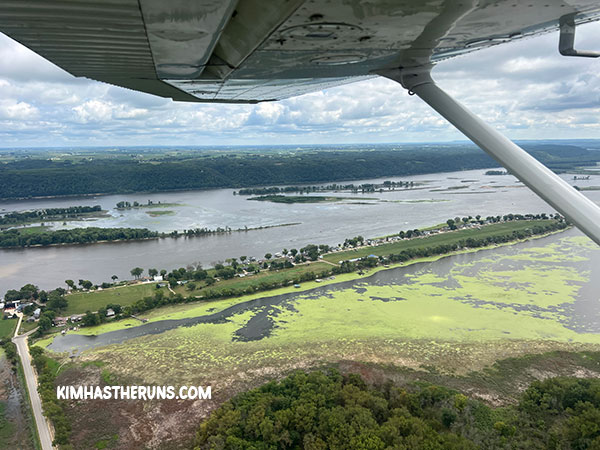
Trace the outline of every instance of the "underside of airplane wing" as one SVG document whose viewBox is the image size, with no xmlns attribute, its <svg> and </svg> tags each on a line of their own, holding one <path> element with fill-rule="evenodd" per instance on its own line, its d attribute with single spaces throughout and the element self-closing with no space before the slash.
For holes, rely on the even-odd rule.
<svg viewBox="0 0 600 450">
<path fill-rule="evenodd" d="M 88 78 L 181 101 L 254 103 L 258 101 L 277 100 L 361 79 L 390 68 L 419 66 L 482 48 L 556 29 L 562 17 L 573 17 L 577 24 L 600 17 L 600 4 L 593 0 L 560 1 L 556 0 L 291 0 L 99 0 L 5 0 L 0 3 L 0 31 L 76 76 Z"/>
</svg>

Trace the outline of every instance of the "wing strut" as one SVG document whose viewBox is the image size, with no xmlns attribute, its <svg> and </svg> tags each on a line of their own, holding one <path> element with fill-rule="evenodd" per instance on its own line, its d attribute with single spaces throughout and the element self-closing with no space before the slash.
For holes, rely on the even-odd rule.
<svg viewBox="0 0 600 450">
<path fill-rule="evenodd" d="M 573 188 L 566 182 L 514 143 L 476 116 L 436 85 L 430 74 L 430 67 L 423 66 L 415 69 L 393 69 L 379 72 L 379 74 L 400 83 L 404 88 L 417 95 L 477 145 L 500 163 L 544 200 L 570 220 L 582 231 L 600 246 L 600 207 Z"/>
</svg>

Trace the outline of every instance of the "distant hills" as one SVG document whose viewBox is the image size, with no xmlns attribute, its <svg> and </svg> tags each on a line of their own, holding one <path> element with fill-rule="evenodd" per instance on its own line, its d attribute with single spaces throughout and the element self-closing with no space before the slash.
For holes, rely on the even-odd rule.
<svg viewBox="0 0 600 450">
<path fill-rule="evenodd" d="M 146 149 L 138 153 L 131 149 L 116 152 L 104 151 L 70 151 L 61 154 L 59 150 L 37 151 L 22 158 L 17 152 L 3 153 L 4 157 L 0 160 L 0 198 L 5 199 L 111 193 L 150 192 L 220 188 L 233 188 L 272 185 L 327 182 L 489 168 L 499 165 L 479 149 L 467 144 L 412 144 L 391 146 L 342 146 L 340 150 L 331 146 L 294 149 L 287 147 L 278 153 L 273 146 L 265 149 L 215 151 Z M 565 171 L 584 166 L 594 166 L 600 159 L 600 152 L 573 145 L 549 143 L 528 143 L 523 145 L 527 151 L 556 171 Z"/>
</svg>

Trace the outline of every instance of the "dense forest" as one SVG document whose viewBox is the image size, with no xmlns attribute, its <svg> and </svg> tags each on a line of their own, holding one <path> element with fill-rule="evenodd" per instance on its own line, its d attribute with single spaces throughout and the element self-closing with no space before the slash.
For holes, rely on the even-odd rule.
<svg viewBox="0 0 600 450">
<path fill-rule="evenodd" d="M 303 448 L 313 450 L 372 450 L 531 449 L 550 449 L 579 450 L 600 448 L 600 379 L 555 378 L 533 383 L 520 397 L 517 405 L 503 408 L 492 408 L 460 393 L 441 386 L 422 383 L 397 388 L 390 381 L 382 385 L 368 386 L 359 375 L 344 375 L 332 370 L 328 372 L 297 372 L 279 382 L 271 382 L 259 388 L 240 394 L 220 407 L 201 425 L 196 438 L 196 450 L 211 449 L 243 449 L 266 450 Z"/>
<path fill-rule="evenodd" d="M 470 146 L 444 146 L 440 145 L 414 150 L 317 151 L 290 153 L 235 154 L 227 153 L 220 155 L 200 153 L 196 156 L 147 159 L 128 159 L 92 158 L 73 160 L 19 159 L 0 164 L 0 198 L 14 198 L 87 194 L 200 189 L 230 187 L 235 188 L 279 184 L 320 182 L 389 176 L 398 176 L 495 167 L 499 165 L 483 152 Z M 592 165 L 600 159 L 600 153 L 565 145 L 533 145 L 526 148 L 535 156 L 555 170 L 564 170 L 575 166 Z"/>
</svg>

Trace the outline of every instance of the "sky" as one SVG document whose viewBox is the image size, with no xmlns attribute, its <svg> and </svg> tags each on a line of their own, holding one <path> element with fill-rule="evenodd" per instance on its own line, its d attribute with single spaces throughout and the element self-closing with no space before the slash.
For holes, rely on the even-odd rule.
<svg viewBox="0 0 600 450">
<path fill-rule="evenodd" d="M 462 135 L 415 96 L 411 96 L 395 82 L 380 77 L 276 102 L 247 105 L 181 103 L 85 79 L 77 79 L 0 33 L 0 147 L 40 147 L 174 145 L 206 146 L 217 145 L 259 145 L 286 144 L 290 145 L 372 143 L 441 142 L 465 139 Z M 600 138 L 600 59 L 561 57 L 558 52 L 558 31 L 550 34 L 498 46 L 441 62 L 434 68 L 433 75 L 439 85 L 489 123 L 513 139 L 553 139 Z M 600 23 L 591 23 L 577 28 L 576 48 L 600 51 Z"/>
</svg>

